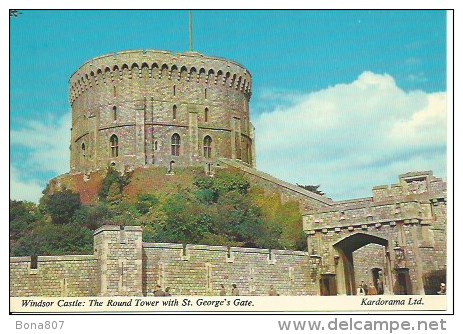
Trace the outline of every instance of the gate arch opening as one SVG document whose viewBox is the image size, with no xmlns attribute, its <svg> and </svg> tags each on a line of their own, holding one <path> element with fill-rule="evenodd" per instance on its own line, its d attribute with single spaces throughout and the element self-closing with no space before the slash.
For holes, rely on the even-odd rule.
<svg viewBox="0 0 463 334">
<path fill-rule="evenodd" d="M 359 232 L 348 236 L 340 240 L 333 244 L 333 247 L 339 255 L 340 259 L 336 274 L 337 278 L 337 290 L 340 294 L 353 295 L 357 294 L 357 287 L 361 282 L 356 282 L 355 275 L 354 252 L 368 245 L 373 244 L 382 246 L 382 251 L 381 255 L 382 259 L 382 268 L 370 268 L 371 272 L 368 272 L 369 282 L 376 286 L 378 283 L 377 279 L 380 279 L 384 287 L 382 293 L 386 290 L 388 291 L 392 291 L 391 280 L 392 277 L 390 259 L 388 251 L 389 243 L 387 239 L 371 234 Z"/>
</svg>

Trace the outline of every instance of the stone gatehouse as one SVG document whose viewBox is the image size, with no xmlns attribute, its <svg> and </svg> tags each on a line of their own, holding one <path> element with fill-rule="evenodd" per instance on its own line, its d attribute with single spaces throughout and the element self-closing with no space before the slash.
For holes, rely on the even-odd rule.
<svg viewBox="0 0 463 334">
<path fill-rule="evenodd" d="M 345 294 L 355 294 L 361 281 L 370 282 L 378 289 L 387 294 L 435 294 L 439 288 L 439 284 L 446 281 L 446 231 L 447 227 L 446 208 L 446 183 L 429 172 L 407 173 L 399 176 L 399 183 L 391 186 L 379 186 L 373 188 L 373 197 L 355 200 L 337 202 L 330 208 L 310 212 L 303 217 L 304 230 L 308 236 L 308 250 L 311 261 L 316 268 L 315 273 L 320 283 L 320 293 L 324 295 Z"/>
</svg>

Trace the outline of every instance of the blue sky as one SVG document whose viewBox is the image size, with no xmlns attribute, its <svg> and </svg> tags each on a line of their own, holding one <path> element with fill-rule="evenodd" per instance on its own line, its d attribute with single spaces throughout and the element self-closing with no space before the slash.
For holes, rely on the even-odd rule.
<svg viewBox="0 0 463 334">
<path fill-rule="evenodd" d="M 446 13 L 442 11 L 208 11 L 194 10 L 193 15 L 193 49 L 204 54 L 231 59 L 244 65 L 253 74 L 253 93 L 251 101 L 251 119 L 256 128 L 257 168 L 289 182 L 303 184 L 320 184 L 323 191 L 336 200 L 371 196 L 371 186 L 396 183 L 398 174 L 416 170 L 433 170 L 435 175 L 446 178 L 447 121 L 446 98 Z M 69 171 L 70 109 L 68 99 L 68 78 L 87 60 L 104 54 L 131 49 L 154 49 L 183 52 L 189 49 L 188 10 L 163 11 L 25 11 L 18 17 L 10 20 L 10 198 L 37 201 L 49 178 Z"/>
</svg>

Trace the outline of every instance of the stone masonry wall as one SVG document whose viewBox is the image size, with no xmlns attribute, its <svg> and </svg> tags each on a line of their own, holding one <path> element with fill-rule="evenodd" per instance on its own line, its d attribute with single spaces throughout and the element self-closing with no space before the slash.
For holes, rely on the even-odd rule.
<svg viewBox="0 0 463 334">
<path fill-rule="evenodd" d="M 386 264 L 384 253 L 385 251 L 384 246 L 379 245 L 375 244 L 369 244 L 353 252 L 353 259 L 355 271 L 355 281 L 357 287 L 363 281 L 368 284 L 373 281 L 372 269 L 376 268 L 381 269 L 383 273 L 385 272 Z"/>
<path fill-rule="evenodd" d="M 303 225 L 308 237 L 308 253 L 320 255 L 325 263 L 321 271 L 335 273 L 342 281 L 344 277 L 355 277 L 355 282 L 358 286 L 358 280 L 370 281 L 372 265 L 382 269 L 389 284 L 389 290 L 395 289 L 399 275 L 409 275 L 407 286 L 408 291 L 414 294 L 433 293 L 439 288 L 439 283 L 446 280 L 446 231 L 447 227 L 446 208 L 446 183 L 440 179 L 433 176 L 431 172 L 413 172 L 400 175 L 398 184 L 389 187 L 385 186 L 373 187 L 373 198 L 346 201 L 335 203 L 328 209 L 314 210 L 303 216 Z M 404 259 L 395 256 L 396 250 L 404 252 Z M 374 247 L 385 247 L 387 252 L 373 251 Z M 347 293 L 352 293 L 352 279 L 347 286 Z M 337 287 L 344 289 L 343 285 L 339 283 Z M 380 263 L 385 262 L 386 269 Z M 353 261 L 348 258 L 353 256 Z"/>
<path fill-rule="evenodd" d="M 144 243 L 143 264 L 144 271 L 143 282 L 143 293 L 149 295 L 153 291 L 155 284 L 160 284 L 163 288 L 170 287 L 173 294 L 178 295 L 219 295 L 220 284 L 224 284 L 229 295 L 232 284 L 236 284 L 241 295 L 267 295 L 271 285 L 275 286 L 280 295 L 305 295 L 310 294 L 314 287 L 309 275 L 310 271 L 307 252 L 272 250 L 270 255 L 269 250 L 261 249 L 214 246 L 186 245 L 185 249 L 181 244 L 158 244 Z"/>
<path fill-rule="evenodd" d="M 142 228 L 138 226 L 127 226 L 123 228 L 113 225 L 104 225 L 94 232 L 95 245 L 95 256 L 98 258 L 99 264 L 98 272 L 99 272 L 98 288 L 100 295 L 105 296 L 137 296 L 141 295 L 142 269 Z"/>
<path fill-rule="evenodd" d="M 172 160 L 180 167 L 207 163 L 218 157 L 238 159 L 253 165 L 255 159 L 252 155 L 253 137 L 249 109 L 252 79 L 250 72 L 237 63 L 224 59 L 206 56 L 193 52 L 174 54 L 169 52 L 148 50 L 134 50 L 98 57 L 87 62 L 73 74 L 70 80 L 70 101 L 72 108 L 71 159 L 71 173 L 87 172 L 113 164 L 119 169 L 147 165 L 168 166 Z M 171 149 L 171 139 L 174 134 L 180 135 L 180 155 L 173 155 Z M 204 154 L 204 140 L 208 136 L 212 139 L 210 156 Z M 110 141 L 114 134 L 118 139 L 118 155 L 114 156 Z"/>
<path fill-rule="evenodd" d="M 276 178 L 268 174 L 251 167 L 244 163 L 224 158 L 221 158 L 217 164 L 223 168 L 233 168 L 245 173 L 246 177 L 252 184 L 262 188 L 270 194 L 279 193 L 283 202 L 290 201 L 295 201 L 299 203 L 300 211 L 303 212 L 320 209 L 329 209 L 334 203 L 331 199 L 306 190 L 296 185 L 294 185 Z"/>
<path fill-rule="evenodd" d="M 10 258 L 10 296 L 50 296 L 54 297 L 95 296 L 98 294 L 97 285 L 97 259 L 92 255 L 72 255 L 68 256 L 38 256 L 38 262 L 37 269 L 31 269 L 31 257 L 14 257 Z"/>
</svg>

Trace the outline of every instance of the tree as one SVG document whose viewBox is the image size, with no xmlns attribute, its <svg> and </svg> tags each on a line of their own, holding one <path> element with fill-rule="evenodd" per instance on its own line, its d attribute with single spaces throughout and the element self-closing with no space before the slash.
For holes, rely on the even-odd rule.
<svg viewBox="0 0 463 334">
<path fill-rule="evenodd" d="M 68 189 L 63 190 L 50 195 L 44 195 L 42 203 L 45 208 L 45 211 L 50 215 L 51 219 L 54 224 L 61 225 L 70 223 L 73 215 L 81 206 L 80 197 L 80 193 L 74 193 Z"/>
<path fill-rule="evenodd" d="M 29 236 L 36 225 L 45 222 L 44 216 L 40 212 L 35 204 L 30 202 L 22 201 L 10 200 L 9 205 L 9 222 L 10 254 L 13 254 L 17 248 L 19 240 L 22 238 Z"/>
<path fill-rule="evenodd" d="M 37 226 L 30 235 L 27 235 L 19 239 L 16 247 L 12 250 L 11 255 L 16 256 L 45 255 L 58 255 L 81 254 L 92 254 L 93 248 L 93 231 L 72 224 L 58 225 L 48 223 L 44 223 Z"/>
<path fill-rule="evenodd" d="M 103 180 L 101 188 L 98 194 L 100 199 L 111 202 L 115 202 L 119 201 L 122 197 L 122 193 L 125 186 L 129 183 L 131 175 L 130 173 L 126 173 L 122 174 L 110 166 L 107 170 L 106 176 Z"/>
<path fill-rule="evenodd" d="M 317 189 L 321 186 L 319 185 L 305 185 L 295 184 L 298 186 L 306 190 L 317 194 L 322 196 L 326 194 L 325 193 Z"/>
<path fill-rule="evenodd" d="M 111 219 L 113 215 L 112 211 L 110 209 L 108 204 L 100 201 L 97 205 L 93 206 L 82 205 L 72 216 L 72 223 L 78 226 L 86 228 L 93 231 L 100 227 L 107 221 Z"/>
<path fill-rule="evenodd" d="M 137 200 L 136 207 L 138 211 L 142 214 L 146 214 L 159 203 L 159 200 L 155 195 L 151 194 L 141 194 L 143 195 L 139 195 Z"/>
<path fill-rule="evenodd" d="M 159 241 L 168 242 L 191 243 L 195 243 L 202 239 L 203 235 L 209 231 L 211 222 L 208 216 L 201 213 L 196 199 L 186 192 L 181 192 L 168 198 L 163 207 L 166 217 L 164 224 L 160 226 L 157 232 L 157 237 Z"/>
</svg>

